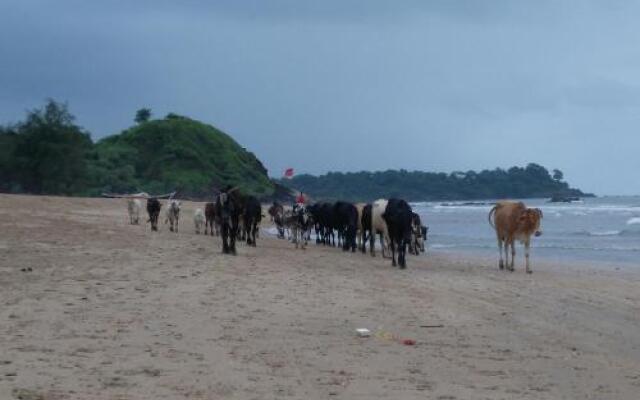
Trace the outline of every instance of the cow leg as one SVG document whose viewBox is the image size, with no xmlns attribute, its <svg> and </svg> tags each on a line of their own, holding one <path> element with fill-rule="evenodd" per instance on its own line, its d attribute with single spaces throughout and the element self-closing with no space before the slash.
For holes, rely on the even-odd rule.
<svg viewBox="0 0 640 400">
<path fill-rule="evenodd" d="M 370 252 L 372 257 L 375 257 L 375 232 L 373 229 L 370 233 Z"/>
<path fill-rule="evenodd" d="M 256 242 L 259 230 L 258 227 L 257 222 L 254 222 L 252 230 L 252 234 L 253 246 L 255 247 L 257 246 Z"/>
<path fill-rule="evenodd" d="M 395 249 L 395 244 L 393 239 L 391 239 L 390 242 L 390 246 L 392 257 L 392 266 L 394 267 L 396 266 Z"/>
<path fill-rule="evenodd" d="M 499 269 L 502 270 L 504 269 L 503 252 L 503 242 L 499 237 L 497 241 L 498 241 L 499 257 Z"/>
<path fill-rule="evenodd" d="M 504 242 L 504 246 L 505 264 L 505 268 L 508 269 L 509 267 L 509 242 L 506 238 L 503 242 Z"/>
<path fill-rule="evenodd" d="M 398 246 L 398 258 L 400 269 L 405 269 L 406 267 L 406 244 L 404 240 L 402 240 L 397 244 Z"/>
<path fill-rule="evenodd" d="M 509 256 L 510 250 L 510 246 L 513 246 L 513 242 L 511 240 L 507 239 L 506 238 L 504 247 L 505 257 L 505 268 L 510 271 L 513 271 L 512 266 L 512 262 L 513 260 L 510 261 Z"/>
<path fill-rule="evenodd" d="M 229 251 L 232 253 L 230 254 L 236 255 L 236 245 L 237 227 L 236 229 L 232 229 L 232 233 L 230 236 L 230 242 Z"/>
<path fill-rule="evenodd" d="M 175 228 L 175 232 L 178 233 L 179 218 L 177 218 L 176 221 Z"/>
<path fill-rule="evenodd" d="M 222 248 L 223 254 L 227 254 L 229 252 L 228 243 L 227 238 L 228 240 L 228 233 L 226 228 L 223 223 L 222 230 L 222 234 L 223 250 Z"/>
<path fill-rule="evenodd" d="M 356 252 L 357 244 L 356 242 L 357 232 L 352 232 L 351 241 L 351 248 L 352 252 Z"/>
<path fill-rule="evenodd" d="M 511 258 L 510 271 L 514 272 L 515 257 L 516 253 L 515 248 L 515 241 L 514 239 L 511 243 Z"/>
<path fill-rule="evenodd" d="M 391 240 L 387 233 L 382 232 L 381 234 L 380 232 L 380 243 L 381 241 L 382 254 L 383 258 L 389 258 L 389 253 Z M 390 250 L 393 251 L 393 249 Z"/>
<path fill-rule="evenodd" d="M 530 268 L 529 256 L 530 254 L 530 241 L 528 240 L 526 240 L 524 244 L 525 248 L 525 259 L 526 273 L 531 274 L 532 272 L 532 270 Z"/>
</svg>

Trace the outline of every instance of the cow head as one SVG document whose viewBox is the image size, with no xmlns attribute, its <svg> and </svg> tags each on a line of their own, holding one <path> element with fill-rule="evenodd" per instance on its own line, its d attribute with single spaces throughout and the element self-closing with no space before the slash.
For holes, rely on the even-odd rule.
<svg viewBox="0 0 640 400">
<path fill-rule="evenodd" d="M 171 210 L 176 216 L 179 215 L 180 209 L 180 205 L 181 205 L 180 201 L 175 200 L 171 200 L 169 206 L 169 207 Z"/>
<path fill-rule="evenodd" d="M 541 235 L 542 231 L 540 226 L 543 215 L 542 211 L 537 208 L 526 208 L 521 214 L 519 218 L 519 225 L 527 232 L 531 232 L 537 237 Z"/>
<path fill-rule="evenodd" d="M 295 214 L 297 218 L 297 222 L 302 226 L 305 227 L 308 225 L 309 221 L 309 213 L 307 209 L 304 205 L 296 204 L 298 205 L 295 205 L 293 210 L 294 216 Z"/>
</svg>

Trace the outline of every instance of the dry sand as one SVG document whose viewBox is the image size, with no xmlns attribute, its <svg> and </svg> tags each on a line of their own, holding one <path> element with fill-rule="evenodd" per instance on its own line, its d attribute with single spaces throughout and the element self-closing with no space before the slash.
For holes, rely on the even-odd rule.
<svg viewBox="0 0 640 400">
<path fill-rule="evenodd" d="M 194 234 L 192 218 L 195 203 L 185 203 L 179 233 L 171 233 L 163 223 L 160 232 L 151 232 L 147 225 L 129 226 L 124 200 L 15 196 L 0 196 L 0 399 L 274 399 L 278 398 L 309 399 L 640 399 L 640 272 L 535 263 L 533 276 L 524 274 L 520 258 L 515 273 L 498 272 L 493 260 L 430 254 L 409 257 L 407 271 L 393 269 L 388 260 L 311 245 L 306 251 L 294 249 L 290 243 L 261 235 L 256 249 L 240 244 L 237 257 L 220 255 L 220 239 Z M 369 328 L 374 334 L 369 338 L 357 338 L 355 328 Z M 416 340 L 414 347 L 401 344 L 403 338 Z"/>
</svg>

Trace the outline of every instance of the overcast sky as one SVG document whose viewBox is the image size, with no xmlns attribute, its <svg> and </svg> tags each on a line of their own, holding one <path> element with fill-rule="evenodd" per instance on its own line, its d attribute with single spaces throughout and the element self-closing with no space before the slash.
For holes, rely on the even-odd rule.
<svg viewBox="0 0 640 400">
<path fill-rule="evenodd" d="M 225 131 L 263 160 L 271 175 L 279 176 L 285 167 L 316 174 L 334 170 L 347 171 L 397 169 L 444 171 L 493 168 L 537 162 L 549 168 L 560 168 L 571 185 L 600 194 L 640 194 L 640 3 L 609 1 L 487 1 L 285 0 L 171 1 L 1 0 L 0 5 L 0 124 L 22 120 L 25 110 L 42 105 L 47 97 L 68 102 L 79 123 L 91 132 L 94 139 L 117 133 L 131 125 L 136 109 L 148 106 L 158 118 L 171 111 L 207 122 Z"/>
</svg>

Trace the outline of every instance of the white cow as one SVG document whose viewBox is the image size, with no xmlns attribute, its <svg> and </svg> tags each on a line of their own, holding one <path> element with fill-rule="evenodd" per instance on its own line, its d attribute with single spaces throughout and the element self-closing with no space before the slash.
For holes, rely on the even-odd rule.
<svg viewBox="0 0 640 400">
<path fill-rule="evenodd" d="M 379 199 L 372 203 L 372 230 L 370 238 L 370 247 L 371 255 L 375 257 L 375 238 L 376 234 L 380 234 L 381 248 L 383 257 L 389 257 L 389 252 L 388 245 L 390 242 L 389 234 L 386 222 L 383 216 L 389 200 Z"/>
<path fill-rule="evenodd" d="M 199 208 L 195 210 L 194 217 L 194 222 L 196 234 L 200 234 L 201 231 L 206 221 L 204 213 L 202 209 Z"/>
<path fill-rule="evenodd" d="M 169 200 L 168 206 L 166 211 L 166 215 L 165 224 L 170 221 L 170 231 L 178 232 L 178 225 L 180 209 L 180 205 L 181 205 L 180 201 L 174 200 Z"/>
<path fill-rule="evenodd" d="M 142 207 L 142 205 L 139 199 L 128 199 L 127 204 L 129 217 L 130 219 L 130 224 L 135 225 L 139 224 L 139 219 L 140 211 Z"/>
</svg>

